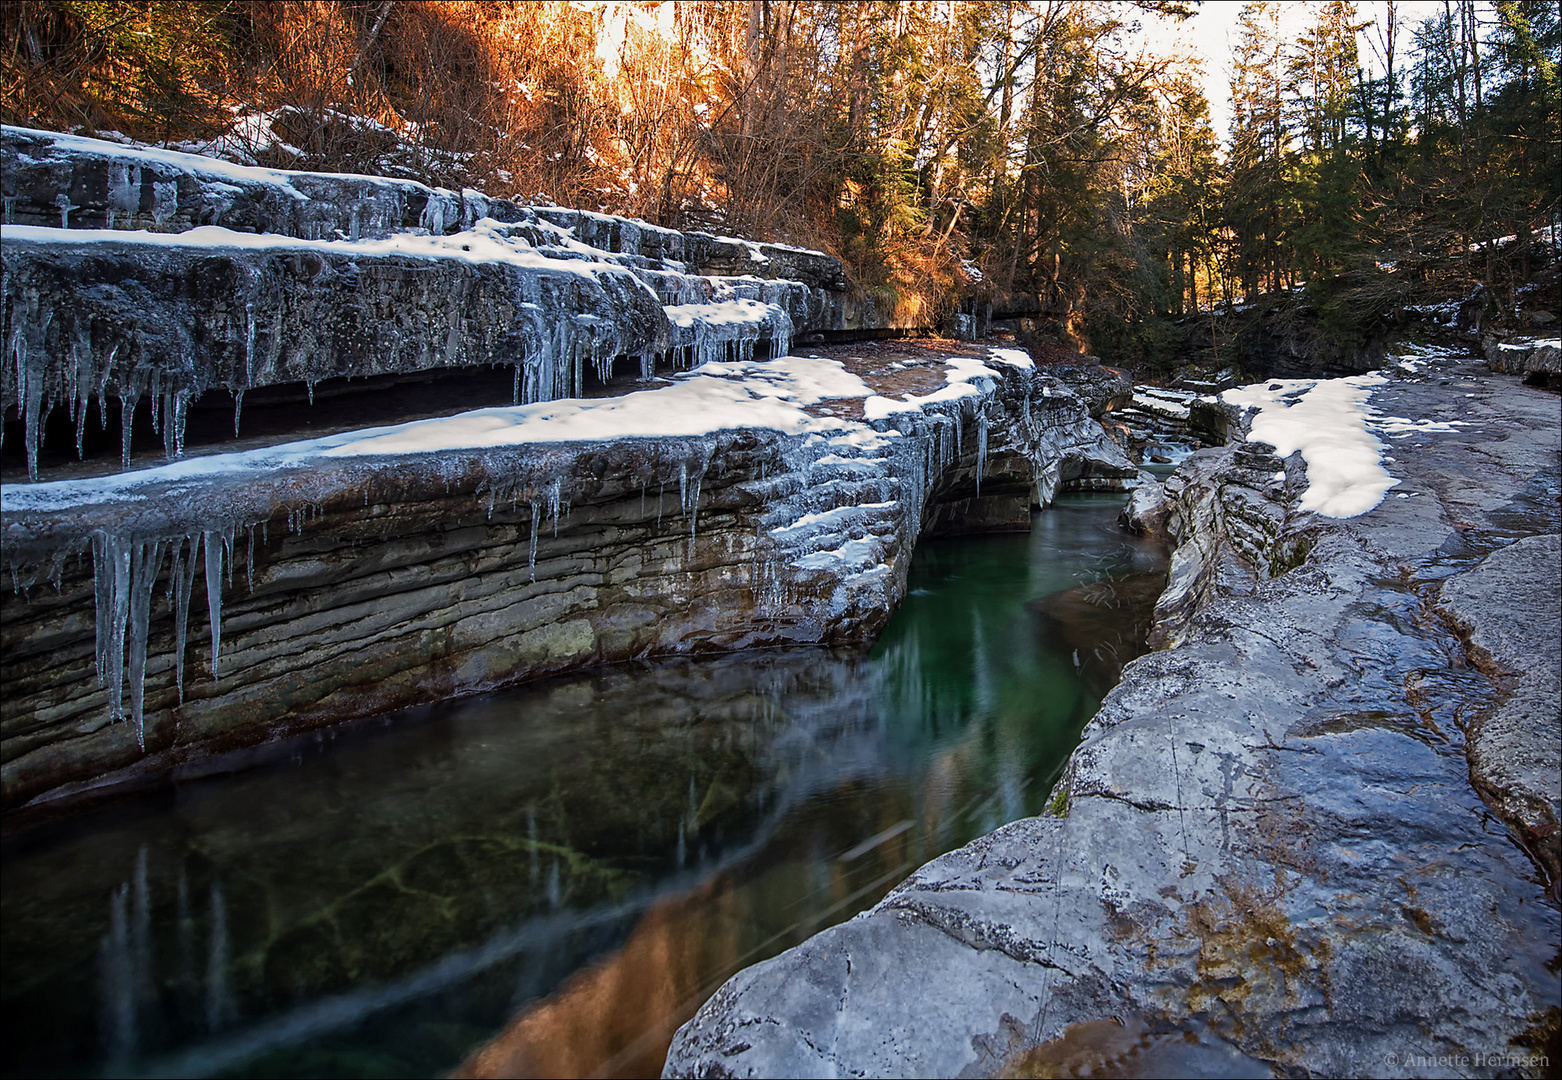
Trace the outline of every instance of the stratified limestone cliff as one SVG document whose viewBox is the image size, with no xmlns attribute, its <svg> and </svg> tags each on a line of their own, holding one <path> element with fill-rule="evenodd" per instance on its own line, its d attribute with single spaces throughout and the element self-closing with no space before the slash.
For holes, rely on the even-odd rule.
<svg viewBox="0 0 1562 1080">
<path fill-rule="evenodd" d="M 1163 649 L 1132 662 L 1085 733 L 1051 799 L 1053 815 L 1016 822 L 925 866 L 871 910 L 731 979 L 674 1038 L 664 1076 L 897 1076 L 1096 1075 L 1131 1066 L 1137 1075 L 1545 1075 L 1553 1059 L 1562 988 L 1554 959 L 1562 922 L 1545 877 L 1554 864 L 1558 731 L 1555 704 L 1559 428 L 1555 397 L 1444 359 L 1402 370 L 1373 391 L 1396 485 L 1373 511 L 1336 521 L 1300 509 L 1310 467 L 1254 441 L 1198 452 L 1174 478 L 1167 526 L 1180 543 L 1157 615 Z M 1483 795 L 1514 829 L 1496 827 Z M 1458 617 L 1460 634 L 1439 616 L 1439 605 Z"/>
<path fill-rule="evenodd" d="M 1029 509 L 1063 486 L 1130 489 L 1139 477 L 1075 393 L 1015 352 L 970 350 L 875 371 L 816 358 L 705 365 L 669 386 L 621 397 L 494 409 L 240 454 L 207 456 L 107 478 L 7 487 L 0 513 L 6 563 L 26 594 L 5 596 L 4 796 L 8 806 L 69 786 L 140 773 L 314 727 L 575 668 L 636 658 L 791 644 L 870 641 L 901 599 L 914 542 L 925 532 L 1028 528 Z"/>
</svg>

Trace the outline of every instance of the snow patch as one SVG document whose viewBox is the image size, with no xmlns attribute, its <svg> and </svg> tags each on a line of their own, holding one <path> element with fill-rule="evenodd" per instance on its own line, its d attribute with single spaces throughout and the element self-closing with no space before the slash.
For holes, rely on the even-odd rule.
<svg viewBox="0 0 1562 1080">
<path fill-rule="evenodd" d="M 1381 503 L 1387 491 L 1400 483 L 1381 466 L 1383 444 L 1367 428 L 1372 419 L 1366 405 L 1374 388 L 1389 381 L 1381 374 L 1374 373 L 1331 380 L 1278 380 L 1225 391 L 1222 396 L 1228 403 L 1257 410 L 1251 424 L 1250 439 L 1272 444 L 1281 458 L 1300 450 L 1308 468 L 1309 485 L 1300 502 L 1300 508 L 1334 518 L 1350 518 L 1366 513 Z"/>
</svg>

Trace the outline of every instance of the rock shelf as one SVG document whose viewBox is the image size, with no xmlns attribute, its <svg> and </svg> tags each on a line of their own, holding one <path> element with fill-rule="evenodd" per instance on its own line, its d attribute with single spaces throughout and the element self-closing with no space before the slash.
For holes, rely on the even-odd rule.
<svg viewBox="0 0 1562 1080">
<path fill-rule="evenodd" d="M 1136 1068 L 1168 1075 L 1538 1075 L 1554 1068 L 1560 999 L 1555 865 L 1560 733 L 1556 706 L 1559 498 L 1557 399 L 1447 354 L 1404 365 L 1371 395 L 1396 485 L 1372 512 L 1338 521 L 1299 510 L 1308 472 L 1299 453 L 1283 461 L 1235 425 L 1231 445 L 1196 452 L 1169 482 L 1168 529 L 1179 543 L 1156 620 L 1161 649 L 1133 662 L 1087 729 L 1051 799 L 1052 815 L 1016 822 L 926 865 L 870 911 L 734 978 L 676 1036 L 665 1076 L 854 1075 L 915 1076 L 1053 1075 L 1053 1067 L 1103 1069 L 1132 1053 Z"/>
</svg>

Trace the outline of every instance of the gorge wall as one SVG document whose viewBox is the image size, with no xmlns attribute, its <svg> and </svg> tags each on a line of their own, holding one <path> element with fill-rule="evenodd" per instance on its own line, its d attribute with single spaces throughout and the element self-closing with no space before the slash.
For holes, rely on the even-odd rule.
<svg viewBox="0 0 1562 1080">
<path fill-rule="evenodd" d="M 240 170 L 202 159 L 5 129 L 7 213 L 24 222 L 55 212 L 62 227 L 7 226 L 4 243 L 5 415 L 23 431 L 31 473 L 51 402 L 70 410 L 79 436 L 91 405 L 119 399 L 126 432 L 142 395 L 162 419 L 168 464 L 4 488 L 0 530 L 15 591 L 4 597 L 3 797 L 6 806 L 150 773 L 311 728 L 580 667 L 638 658 L 778 645 L 869 641 L 902 597 L 912 546 L 924 532 L 1028 528 L 1029 510 L 1068 486 L 1129 490 L 1140 475 L 1098 423 L 1100 371 L 1080 391 L 1013 351 L 951 346 L 887 363 L 784 356 L 794 335 L 833 324 L 840 265 L 817 253 L 655 230 L 642 224 L 437 192 L 402 182 Z M 233 393 L 236 430 L 244 390 L 279 383 L 479 364 L 514 367 L 514 405 L 224 453 L 186 454 L 179 426 L 191 402 L 211 388 Z M 643 378 L 638 393 L 581 401 L 582 367 L 630 359 Z M 339 239 L 237 232 L 267 226 Z M 124 232 L 145 223 L 185 232 Z"/>
</svg>

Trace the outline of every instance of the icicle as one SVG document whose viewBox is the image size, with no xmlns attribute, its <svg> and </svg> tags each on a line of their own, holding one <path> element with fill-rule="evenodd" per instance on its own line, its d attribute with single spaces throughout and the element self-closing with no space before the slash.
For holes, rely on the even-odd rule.
<svg viewBox="0 0 1562 1080">
<path fill-rule="evenodd" d="M 240 424 L 240 419 L 243 401 L 244 392 L 244 388 L 240 388 L 233 392 L 234 398 L 234 434 L 235 438 L 239 438 Z"/>
<path fill-rule="evenodd" d="M 161 396 L 161 369 L 154 367 L 151 374 L 149 392 L 149 404 L 151 415 L 151 425 L 154 434 L 161 434 L 159 406 Z"/>
<path fill-rule="evenodd" d="M 310 376 L 305 379 L 307 389 L 308 403 L 312 406 L 314 402 L 314 390 L 315 382 L 314 377 Z"/>
<path fill-rule="evenodd" d="M 247 302 L 246 307 L 245 369 L 246 381 L 245 388 L 253 384 L 253 356 L 256 327 L 253 302 Z"/>
<path fill-rule="evenodd" d="M 552 527 L 554 536 L 557 537 L 562 493 L 562 477 L 553 480 L 550 490 L 550 509 L 553 521 Z"/>
<path fill-rule="evenodd" d="M 139 749 L 145 751 L 143 712 L 150 612 L 152 596 L 160 567 L 163 541 L 161 539 L 134 543 L 132 555 L 131 586 L 131 604 L 128 641 L 132 714 L 136 729 Z"/>
<path fill-rule="evenodd" d="M 50 315 L 41 315 L 35 341 L 36 348 L 28 349 L 22 321 L 27 316 L 17 312 L 13 316 L 17 324 L 12 336 L 11 349 L 15 364 L 17 397 L 24 419 L 24 442 L 30 480 L 37 481 L 37 453 L 42 434 L 41 412 L 47 368 L 47 358 L 42 347 Z M 36 297 L 29 297 L 33 302 L 30 306 L 36 308 Z"/>
<path fill-rule="evenodd" d="M 99 409 L 100 430 L 106 432 L 107 426 L 106 406 L 107 398 L 107 384 L 109 380 L 114 360 L 120 347 L 120 343 L 116 342 L 111 348 L 101 371 L 97 397 Z"/>
<path fill-rule="evenodd" d="M 977 434 L 978 438 L 977 455 L 977 466 L 975 478 L 976 494 L 980 495 L 980 483 L 985 472 L 988 447 L 989 425 L 988 417 L 985 409 L 978 407 L 977 414 Z"/>
<path fill-rule="evenodd" d="M 75 340 L 75 403 L 73 414 L 78 461 L 84 458 L 83 443 L 86 418 L 90 405 L 90 384 L 88 378 L 92 369 L 90 329 L 85 330 L 78 324 Z"/>
<path fill-rule="evenodd" d="M 122 468 L 127 469 L 130 467 L 133 420 L 138 396 L 132 388 L 122 388 L 119 397 L 121 406 Z"/>
<path fill-rule="evenodd" d="M 63 192 L 56 196 L 55 203 L 60 210 L 61 222 L 60 229 L 69 229 L 69 216 L 72 211 L 79 209 L 80 205 L 72 204 L 68 195 Z"/>
<path fill-rule="evenodd" d="M 702 460 L 700 470 L 695 476 L 690 504 L 687 511 L 690 521 L 690 557 L 692 557 L 693 545 L 696 538 L 700 492 L 704 473 L 708 466 L 708 458 Z"/>
<path fill-rule="evenodd" d="M 514 374 L 512 394 L 512 405 L 520 405 L 520 400 L 522 369 L 522 365 L 519 361 L 514 364 Z"/>
<path fill-rule="evenodd" d="M 118 537 L 99 531 L 93 534 L 94 578 L 96 600 L 96 665 L 99 684 L 107 687 L 110 715 L 113 720 L 123 719 L 123 689 L 125 630 L 130 611 L 131 553 L 129 546 Z"/>
<path fill-rule="evenodd" d="M 184 659 L 186 649 L 189 607 L 193 588 L 196 561 L 199 553 L 195 535 L 187 539 L 189 551 L 185 551 L 186 540 L 176 541 L 172 554 L 172 562 L 170 578 L 170 602 L 175 624 L 175 669 L 178 700 L 182 704 L 184 700 Z"/>
<path fill-rule="evenodd" d="M 534 498 L 530 502 L 530 527 L 528 565 L 530 580 L 535 582 L 535 568 L 541 506 L 540 500 Z"/>
<path fill-rule="evenodd" d="M 206 531 L 202 534 L 204 546 L 205 567 L 211 642 L 210 669 L 214 679 L 218 677 L 218 662 L 220 650 L 221 626 L 223 551 L 223 536 L 215 531 Z"/>
</svg>

